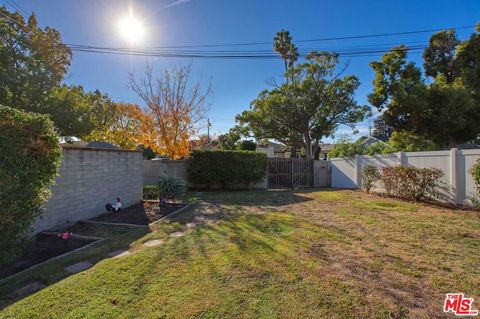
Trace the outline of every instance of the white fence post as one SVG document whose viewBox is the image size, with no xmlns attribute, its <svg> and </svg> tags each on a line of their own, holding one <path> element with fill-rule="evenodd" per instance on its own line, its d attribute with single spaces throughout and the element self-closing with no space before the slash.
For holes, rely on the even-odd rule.
<svg viewBox="0 0 480 319">
<path fill-rule="evenodd" d="M 361 155 L 356 154 L 355 157 L 355 183 L 357 187 L 361 187 Z"/>
<path fill-rule="evenodd" d="M 449 159 L 449 163 L 450 179 L 449 181 L 452 187 L 453 194 L 455 203 L 460 204 L 459 199 L 459 194 L 457 174 L 457 148 L 453 148 L 450 150 Z"/>
<path fill-rule="evenodd" d="M 401 151 L 396 154 L 398 154 L 399 164 L 401 166 L 407 166 L 405 153 L 402 151 Z"/>
</svg>

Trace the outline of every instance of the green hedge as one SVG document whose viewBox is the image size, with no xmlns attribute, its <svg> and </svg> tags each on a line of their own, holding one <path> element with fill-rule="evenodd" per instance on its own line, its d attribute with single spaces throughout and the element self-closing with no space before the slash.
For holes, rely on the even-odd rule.
<svg viewBox="0 0 480 319">
<path fill-rule="evenodd" d="M 143 188 L 143 199 L 146 200 L 158 200 L 159 198 L 159 191 L 158 186 L 154 185 L 144 185 Z"/>
<path fill-rule="evenodd" d="M 1 183 L 0 192 L 0 264 L 4 264 L 10 261 L 21 252 L 29 237 L 32 224 L 36 217 L 41 215 L 43 205 L 49 197 L 49 188 L 54 181 L 61 158 L 61 149 L 58 143 L 58 138 L 52 121 L 46 116 L 33 113 L 27 113 L 0 105 L 0 179 Z"/>
<path fill-rule="evenodd" d="M 252 151 L 201 151 L 197 150 L 192 152 L 188 160 L 188 179 L 190 183 L 197 186 L 210 188 L 217 187 L 227 188 L 233 185 L 243 185 L 248 186 L 261 181 L 265 178 L 267 166 L 267 158 L 266 154 Z"/>
</svg>

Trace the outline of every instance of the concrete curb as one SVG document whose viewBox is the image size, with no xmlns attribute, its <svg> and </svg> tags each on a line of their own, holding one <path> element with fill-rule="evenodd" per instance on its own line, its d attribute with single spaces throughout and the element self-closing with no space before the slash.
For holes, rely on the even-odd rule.
<svg viewBox="0 0 480 319">
<path fill-rule="evenodd" d="M 186 204 L 185 206 L 169 214 L 164 216 L 156 221 L 153 222 L 148 225 L 149 226 L 151 226 L 161 221 L 162 221 L 168 217 L 172 216 L 173 215 L 181 212 L 192 206 L 192 204 Z"/>
<path fill-rule="evenodd" d="M 30 271 L 50 262 L 67 256 L 81 250 L 102 242 L 106 240 L 106 238 L 89 236 L 77 235 L 73 235 L 72 233 L 72 237 L 76 238 L 87 239 L 94 239 L 95 241 L 82 247 L 73 250 L 65 253 L 61 255 L 56 256 L 46 260 L 38 264 L 32 266 L 19 272 L 4 278 L 0 279 L 0 284 L 2 284 L 7 281 L 28 271 Z M 42 233 L 49 234 L 56 234 L 58 233 L 52 232 L 44 232 Z"/>
<path fill-rule="evenodd" d="M 81 220 L 81 222 L 84 222 L 94 224 L 108 225 L 119 226 L 131 227 L 144 228 L 149 226 L 147 225 L 132 224 L 126 223 L 122 223 L 106 222 L 98 221 L 87 219 L 85 220 Z"/>
</svg>

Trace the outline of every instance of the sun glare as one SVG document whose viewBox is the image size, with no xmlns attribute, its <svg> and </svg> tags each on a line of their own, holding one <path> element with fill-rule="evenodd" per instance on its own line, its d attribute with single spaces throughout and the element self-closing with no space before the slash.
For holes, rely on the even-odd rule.
<svg viewBox="0 0 480 319">
<path fill-rule="evenodd" d="M 145 28 L 141 20 L 136 17 L 133 12 L 132 8 L 130 8 L 129 13 L 118 21 L 118 31 L 121 37 L 127 41 L 132 45 L 137 44 L 145 37 Z"/>
</svg>

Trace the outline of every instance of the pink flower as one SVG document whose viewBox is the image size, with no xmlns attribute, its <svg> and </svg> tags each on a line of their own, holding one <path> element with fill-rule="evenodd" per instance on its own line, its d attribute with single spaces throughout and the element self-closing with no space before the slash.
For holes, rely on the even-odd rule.
<svg viewBox="0 0 480 319">
<path fill-rule="evenodd" d="M 65 240 L 69 239 L 72 234 L 73 233 L 65 232 L 61 232 L 63 233 L 59 233 L 58 236 L 63 239 Z"/>
</svg>

